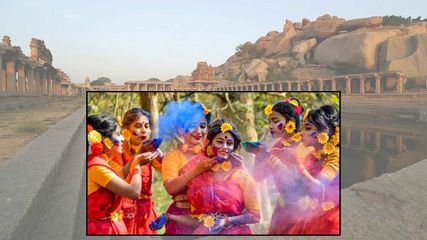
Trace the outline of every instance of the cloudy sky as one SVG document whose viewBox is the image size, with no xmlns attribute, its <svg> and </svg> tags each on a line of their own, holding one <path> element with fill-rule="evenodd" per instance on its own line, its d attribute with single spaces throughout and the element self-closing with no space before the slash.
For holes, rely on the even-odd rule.
<svg viewBox="0 0 427 240">
<path fill-rule="evenodd" d="M 348 19 L 372 16 L 396 15 L 426 18 L 427 1 L 345 1 L 341 0 L 319 1 L 275 1 L 271 0 L 257 1 L 230 0 L 166 1 L 108 1 L 92 0 L 58 1 L 42 0 L 34 1 L 0 0 L 1 11 L 0 18 L 0 35 L 10 35 L 13 45 L 20 46 L 26 55 L 30 54 L 29 42 L 32 37 L 43 39 L 53 55 L 54 60 L 53 65 L 62 69 L 69 74 L 73 82 L 83 82 L 86 76 L 93 80 L 101 76 L 107 76 L 117 83 L 122 83 L 129 80 L 144 80 L 154 76 L 165 81 L 178 75 L 189 75 L 199 61 L 205 61 L 214 66 L 222 64 L 233 54 L 237 45 L 247 41 L 253 42 L 266 33 L 273 30 L 281 31 L 285 20 L 299 21 L 303 18 L 314 20 L 319 16 L 327 13 Z"/>
</svg>

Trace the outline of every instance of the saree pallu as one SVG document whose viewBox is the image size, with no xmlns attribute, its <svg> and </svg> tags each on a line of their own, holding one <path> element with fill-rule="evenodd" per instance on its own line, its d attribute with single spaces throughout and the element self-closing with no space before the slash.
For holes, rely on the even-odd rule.
<svg viewBox="0 0 427 240">
<path fill-rule="evenodd" d="M 120 234 L 127 234 L 128 232 L 124 223 L 122 219 L 121 202 L 121 197 L 117 195 L 105 188 L 101 187 L 99 189 L 87 196 L 88 222 L 88 234 L 92 235 L 103 234 L 115 235 Z M 107 164 L 105 160 L 98 156 L 90 155 L 88 161 L 88 169 L 92 166 L 102 166 L 107 168 L 117 174 L 114 169 L 113 169 Z"/>
</svg>

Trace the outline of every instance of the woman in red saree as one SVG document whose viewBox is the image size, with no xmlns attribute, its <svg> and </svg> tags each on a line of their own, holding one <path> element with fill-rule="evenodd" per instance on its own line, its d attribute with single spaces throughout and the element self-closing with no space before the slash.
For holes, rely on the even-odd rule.
<svg viewBox="0 0 427 240">
<path fill-rule="evenodd" d="M 90 152 L 88 158 L 88 180 L 87 213 L 88 223 L 87 227 L 89 235 L 110 234 L 127 234 L 128 232 L 122 219 L 121 204 L 121 197 L 127 197 L 133 199 L 138 198 L 141 185 L 140 166 L 150 162 L 153 158 L 157 157 L 157 153 L 149 152 L 135 156 L 132 162 L 128 164 L 118 171 L 108 164 L 109 159 L 105 152 L 114 148 L 116 152 L 121 152 L 123 138 L 120 132 L 121 130 L 114 118 L 106 115 L 95 115 L 87 117 L 88 129 L 88 141 L 90 145 Z M 122 179 L 129 174 L 130 184 Z"/>
<path fill-rule="evenodd" d="M 212 123 L 209 127 L 207 135 L 207 146 L 205 151 L 192 158 L 182 169 L 183 175 L 190 180 L 187 193 L 190 205 L 191 214 L 186 216 L 180 216 L 170 213 L 165 215 L 167 219 L 196 227 L 193 234 L 253 234 L 248 224 L 259 222 L 260 214 L 256 191 L 256 186 L 255 182 L 243 166 L 242 158 L 233 152 L 240 146 L 240 137 L 235 126 L 228 121 L 222 119 L 218 119 Z M 215 160 L 214 164 L 209 171 L 205 171 L 195 178 L 191 174 L 191 169 L 210 158 Z"/>
<path fill-rule="evenodd" d="M 187 185 L 189 181 L 188 175 L 184 175 L 182 169 L 185 164 L 194 156 L 200 153 L 203 148 L 202 144 L 206 137 L 207 127 L 211 118 L 211 113 L 204 105 L 198 102 L 182 101 L 184 102 L 172 102 L 166 106 L 164 113 L 159 117 L 160 130 L 161 136 L 170 137 L 176 137 L 180 140 L 180 144 L 179 148 L 171 150 L 165 154 L 162 165 L 162 173 L 163 185 L 174 201 L 167 210 L 167 213 L 179 216 L 188 216 L 190 213 L 190 206 L 187 195 Z M 183 224 L 172 220 L 167 222 L 166 226 L 165 234 L 192 234 L 195 229 L 194 226 Z M 193 169 L 189 170 L 189 175 L 195 177 L 209 168 L 215 163 L 211 158 L 197 165 Z"/>
<path fill-rule="evenodd" d="M 304 126 L 302 132 L 302 141 L 305 146 L 311 146 L 310 154 L 298 157 L 299 153 L 296 154 L 298 158 L 298 170 L 301 181 L 303 183 L 301 191 L 303 196 L 299 199 L 299 207 L 302 211 L 296 223 L 291 227 L 287 233 L 294 234 L 329 234 L 338 235 L 340 231 L 339 216 L 340 207 L 339 204 L 339 149 L 337 146 L 339 143 L 339 112 L 334 106 L 326 105 L 315 110 L 308 112 L 304 118 Z"/>
<path fill-rule="evenodd" d="M 161 162 L 164 154 L 158 149 L 149 149 L 158 152 L 158 157 L 151 162 L 141 167 L 142 186 L 141 186 L 139 198 L 135 200 L 123 198 L 122 203 L 123 219 L 127 227 L 129 234 L 156 234 L 156 231 L 152 231 L 149 227 L 150 222 L 157 218 L 157 215 L 154 209 L 154 203 L 152 199 L 152 192 L 151 188 L 153 175 L 152 167 L 161 172 Z M 122 133 L 125 139 L 123 146 L 123 150 L 120 154 L 112 150 L 109 155 L 113 160 L 116 166 L 119 168 L 129 163 L 137 153 L 144 152 L 151 147 L 146 145 L 151 134 L 151 114 L 144 110 L 137 107 L 126 112 L 123 121 L 122 126 L 123 128 Z"/>
</svg>

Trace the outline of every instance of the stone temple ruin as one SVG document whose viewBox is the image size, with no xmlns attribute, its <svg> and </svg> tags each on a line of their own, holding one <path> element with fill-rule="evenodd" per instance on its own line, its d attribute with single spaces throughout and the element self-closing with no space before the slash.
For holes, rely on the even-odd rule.
<svg viewBox="0 0 427 240">
<path fill-rule="evenodd" d="M 76 95 L 84 92 L 83 88 L 72 83 L 68 75 L 60 69 L 56 68 L 52 65 L 53 59 L 52 53 L 45 45 L 43 40 L 32 38 L 30 43 L 31 53 L 29 57 L 24 55 L 20 47 L 16 46 L 12 46 L 11 40 L 9 36 L 4 36 L 0 45 L 0 96 L 50 96 L 54 95 L 59 96 Z"/>
</svg>

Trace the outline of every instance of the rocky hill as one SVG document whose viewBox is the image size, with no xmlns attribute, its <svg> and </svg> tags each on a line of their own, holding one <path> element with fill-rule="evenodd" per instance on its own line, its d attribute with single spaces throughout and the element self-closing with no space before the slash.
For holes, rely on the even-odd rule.
<svg viewBox="0 0 427 240">
<path fill-rule="evenodd" d="M 327 14 L 319 17 L 314 22 L 304 18 L 299 22 L 286 21 L 281 32 L 272 31 L 261 37 L 254 43 L 248 42 L 236 48 L 236 53 L 223 64 L 215 68 L 215 79 L 225 81 L 268 81 L 322 78 L 345 74 L 387 71 L 401 71 L 410 78 L 424 85 L 427 74 L 427 21 L 412 22 L 395 26 L 384 26 L 384 18 L 379 16 L 348 20 Z"/>
</svg>

